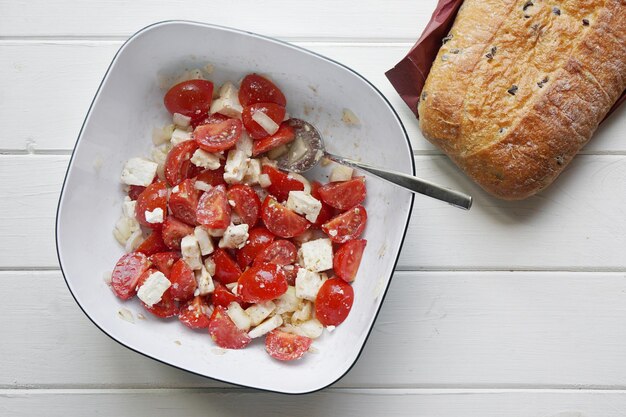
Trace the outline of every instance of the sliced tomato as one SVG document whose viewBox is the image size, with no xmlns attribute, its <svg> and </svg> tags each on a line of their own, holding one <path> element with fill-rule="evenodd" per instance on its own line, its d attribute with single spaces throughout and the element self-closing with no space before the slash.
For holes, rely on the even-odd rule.
<svg viewBox="0 0 626 417">
<path fill-rule="evenodd" d="M 154 315 L 161 318 L 169 318 L 175 316 L 179 313 L 179 309 L 177 303 L 173 298 L 169 288 L 163 295 L 161 301 L 160 301 L 152 306 L 147 306 L 146 304 L 142 303 L 145 309 Z"/>
<path fill-rule="evenodd" d="M 270 118 L 277 124 L 281 124 L 285 116 L 286 111 L 284 106 L 272 103 L 264 102 L 260 102 L 243 107 L 242 118 L 243 125 L 251 138 L 256 140 L 270 136 L 267 131 L 252 118 L 253 114 L 257 112 L 262 112 Z"/>
<path fill-rule="evenodd" d="M 136 252 L 142 253 L 147 256 L 150 256 L 157 253 L 167 251 L 168 249 L 162 238 L 162 233 L 158 230 L 154 230 L 139 246 L 136 250 Z"/>
<path fill-rule="evenodd" d="M 171 293 L 171 288 L 168 288 L 163 294 L 159 302 L 151 306 L 146 305 L 145 303 L 141 302 L 145 309 L 154 315 L 161 318 L 168 318 L 174 316 L 178 314 L 178 307 L 176 303 L 173 299 Z M 149 269 L 143 273 L 139 280 L 137 284 L 138 289 L 147 279 L 151 275 L 157 270 L 153 269 Z"/>
<path fill-rule="evenodd" d="M 167 213 L 167 188 L 164 182 L 158 181 L 150 185 L 138 196 L 136 205 L 135 214 L 137 220 L 141 225 L 152 228 L 160 227 L 162 223 L 154 224 L 146 222 L 145 213 L 147 211 L 153 211 L 158 208 L 162 208 L 165 217 Z"/>
<path fill-rule="evenodd" d="M 283 271 L 278 265 L 272 264 L 262 264 L 264 265 L 254 266 L 249 268 L 239 277 L 237 292 L 242 301 L 252 303 L 256 303 L 275 299 L 287 291 L 288 285 Z"/>
<path fill-rule="evenodd" d="M 219 113 L 210 113 L 206 117 L 202 118 L 192 119 L 191 124 L 192 128 L 196 129 L 195 128 L 200 125 L 211 124 L 219 123 L 229 119 L 230 118 Z"/>
<path fill-rule="evenodd" d="M 310 227 L 310 223 L 305 219 L 276 201 L 272 196 L 267 196 L 262 207 L 262 218 L 264 223 L 268 230 L 277 236 L 285 238 L 290 238 L 298 235 L 304 232 Z"/>
<path fill-rule="evenodd" d="M 282 266 L 291 264 L 296 261 L 297 253 L 297 247 L 290 241 L 281 239 L 275 241 L 269 245 L 256 256 L 254 260 L 254 265 L 257 266 L 266 263 L 271 263 Z"/>
<path fill-rule="evenodd" d="M 261 252 L 273 242 L 276 237 L 264 227 L 257 227 L 250 230 L 248 240 L 245 246 L 237 252 L 236 256 L 238 265 L 243 269 L 249 265 L 257 256 Z"/>
<path fill-rule="evenodd" d="M 214 282 L 215 288 L 211 296 L 211 303 L 215 306 L 219 306 L 227 308 L 230 303 L 235 302 L 239 302 L 238 297 L 228 290 L 225 286 L 221 284 L 217 281 Z"/>
<path fill-rule="evenodd" d="M 193 171 L 197 168 L 189 161 L 198 147 L 197 143 L 191 139 L 180 143 L 172 148 L 168 154 L 165 162 L 164 169 L 165 176 L 167 181 L 171 186 L 175 186 L 185 179 L 197 174 Z"/>
<path fill-rule="evenodd" d="M 268 187 L 268 191 L 271 195 L 275 196 L 278 201 L 286 201 L 290 191 L 304 191 L 304 184 L 296 179 L 291 177 L 287 174 L 270 165 L 264 165 L 262 169 L 262 174 L 267 174 L 272 184 Z"/>
<path fill-rule="evenodd" d="M 209 322 L 209 333 L 211 337 L 218 346 L 227 349 L 240 349 L 246 347 L 252 340 L 245 331 L 240 330 L 232 321 L 228 316 L 224 307 L 219 306 L 215 306 L 215 308 Z"/>
<path fill-rule="evenodd" d="M 347 317 L 352 307 L 354 299 L 354 291 L 351 285 L 338 278 L 332 278 L 323 283 L 318 292 L 315 303 L 315 308 L 316 318 L 325 326 L 335 326 L 341 324 Z"/>
<path fill-rule="evenodd" d="M 195 178 L 196 181 L 201 181 L 206 183 L 212 186 L 222 185 L 226 184 L 223 177 L 224 173 L 224 167 L 222 166 L 215 170 L 205 170 L 199 173 Z"/>
<path fill-rule="evenodd" d="M 261 208 L 261 202 L 257 194 L 250 186 L 241 184 L 235 184 L 227 191 L 227 196 L 229 204 L 234 203 L 233 210 L 250 228 L 254 227 L 258 220 Z"/>
<path fill-rule="evenodd" d="M 200 148 L 208 152 L 220 152 L 232 148 L 240 137 L 242 133 L 242 122 L 237 119 L 228 119 L 221 122 L 210 124 L 200 125 L 194 129 L 193 135 L 196 142 Z"/>
<path fill-rule="evenodd" d="M 163 240 L 167 247 L 173 250 L 180 250 L 180 246 L 182 238 L 188 235 L 193 233 L 194 229 L 190 226 L 170 216 L 166 219 L 164 223 L 161 231 Z"/>
<path fill-rule="evenodd" d="M 196 218 L 199 223 L 211 229 L 224 229 L 228 227 L 230 223 L 231 213 L 231 209 L 228 200 L 225 186 L 219 185 L 202 194 L 197 205 Z"/>
<path fill-rule="evenodd" d="M 216 248 L 212 256 L 215 266 L 215 274 L 213 278 L 223 284 L 229 284 L 238 280 L 242 272 L 237 264 L 226 251 L 220 248 Z"/>
<path fill-rule="evenodd" d="M 130 185 L 128 191 L 128 195 L 131 200 L 137 200 L 138 196 L 144 191 L 146 187 L 137 185 Z"/>
<path fill-rule="evenodd" d="M 282 122 L 278 130 L 274 135 L 263 138 L 256 141 L 253 144 L 252 156 L 257 156 L 270 150 L 289 143 L 295 139 L 294 129 L 286 122 Z"/>
<path fill-rule="evenodd" d="M 196 289 L 196 282 L 194 272 L 183 259 L 179 259 L 172 267 L 170 274 L 168 278 L 172 284 L 169 289 L 173 298 L 174 299 L 180 301 L 186 301 L 192 298 Z"/>
<path fill-rule="evenodd" d="M 197 296 L 180 306 L 178 318 L 184 325 L 192 329 L 198 329 L 207 328 L 209 325 L 209 317 L 207 314 L 209 311 L 209 306 L 205 297 L 201 296 Z"/>
<path fill-rule="evenodd" d="M 162 252 L 160 253 L 156 253 L 150 256 L 150 260 L 153 265 L 169 279 L 170 274 L 173 264 L 181 258 L 177 252 Z"/>
<path fill-rule="evenodd" d="M 365 177 L 358 177 L 347 181 L 339 182 L 332 182 L 320 187 L 318 191 L 322 200 L 329 205 L 340 210 L 346 210 L 363 202 L 366 196 Z"/>
<path fill-rule="evenodd" d="M 322 206 L 314 224 L 314 226 L 318 227 L 325 223 L 329 220 L 334 216 L 335 210 L 330 206 L 323 201 L 319 193 L 319 189 L 323 185 L 317 181 L 313 181 L 311 184 L 311 195 L 317 199 L 321 201 Z"/>
<path fill-rule="evenodd" d="M 342 279 L 347 282 L 351 282 L 355 279 L 367 241 L 363 239 L 357 239 L 345 243 L 335 252 L 333 260 L 333 269 L 337 277 Z"/>
<path fill-rule="evenodd" d="M 307 337 L 293 334 L 278 330 L 273 330 L 266 336 L 265 343 L 266 351 L 274 358 L 283 361 L 289 361 L 301 358 L 309 349 L 312 343 L 312 339 Z"/>
<path fill-rule="evenodd" d="M 190 225 L 196 225 L 196 211 L 199 199 L 199 190 L 194 188 L 195 181 L 192 179 L 185 179 L 177 185 L 178 189 L 174 188 L 170 194 L 168 205 L 173 215 L 178 219 Z"/>
<path fill-rule="evenodd" d="M 178 113 L 196 119 L 204 117 L 210 108 L 213 94 L 213 83 L 205 80 L 188 80 L 175 85 L 169 89 L 164 98 L 164 105 L 171 114 Z"/>
<path fill-rule="evenodd" d="M 295 286 L 295 282 L 297 277 L 298 272 L 300 268 L 298 265 L 285 265 L 287 266 L 283 267 L 283 271 L 287 280 L 288 285 L 293 286 Z"/>
<path fill-rule="evenodd" d="M 129 253 L 123 255 L 116 264 L 112 272 L 111 279 L 111 287 L 116 296 L 124 300 L 132 298 L 136 293 L 136 288 L 140 278 L 144 272 L 148 270 L 150 263 L 147 257 L 141 253 Z"/>
<path fill-rule="evenodd" d="M 281 91 L 272 81 L 257 74 L 253 73 L 245 76 L 240 84 L 239 95 L 240 105 L 245 106 L 256 103 L 265 102 L 273 103 L 286 107 L 286 99 L 284 95 Z"/>
<path fill-rule="evenodd" d="M 322 225 L 322 229 L 330 238 L 334 243 L 343 243 L 355 239 L 360 236 L 365 228 L 367 218 L 367 214 L 365 208 L 359 205 L 335 217 L 326 223 Z"/>
</svg>

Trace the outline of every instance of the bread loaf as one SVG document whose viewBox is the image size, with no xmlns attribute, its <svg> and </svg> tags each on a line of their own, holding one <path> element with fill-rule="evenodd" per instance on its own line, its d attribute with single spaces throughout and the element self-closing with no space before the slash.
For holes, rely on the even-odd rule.
<svg viewBox="0 0 626 417">
<path fill-rule="evenodd" d="M 590 138 L 611 107 L 626 88 L 626 0 L 576 0 L 560 1 L 528 0 L 465 0 L 449 34 L 444 40 L 421 94 L 418 109 L 421 129 L 427 139 L 440 148 L 462 169 L 488 192 L 500 198 L 513 200 L 526 198 L 545 188 L 555 179 Z"/>
</svg>

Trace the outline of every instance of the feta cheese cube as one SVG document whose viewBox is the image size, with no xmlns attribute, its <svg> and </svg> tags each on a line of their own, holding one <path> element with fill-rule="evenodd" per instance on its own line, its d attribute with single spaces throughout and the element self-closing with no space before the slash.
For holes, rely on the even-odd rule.
<svg viewBox="0 0 626 417">
<path fill-rule="evenodd" d="M 197 239 L 194 235 L 189 235 L 184 237 L 181 241 L 181 251 L 184 260 L 192 270 L 197 270 L 202 268 L 202 261 L 200 249 Z"/>
<path fill-rule="evenodd" d="M 151 184 L 156 174 L 157 170 L 158 164 L 143 158 L 131 158 L 126 163 L 122 171 L 121 180 L 124 184 L 131 185 L 147 186 Z"/>
<path fill-rule="evenodd" d="M 333 268 L 333 254 L 332 243 L 330 239 L 318 239 L 303 243 L 300 248 L 298 254 L 301 260 L 303 267 L 311 271 L 319 272 Z"/>
<path fill-rule="evenodd" d="M 259 182 L 258 180 L 259 185 L 263 188 L 267 188 L 272 185 L 270 178 L 268 174 L 261 174 L 259 177 Z"/>
<path fill-rule="evenodd" d="M 231 302 L 227 309 L 227 314 L 233 322 L 240 330 L 247 331 L 251 328 L 251 319 L 243 308 L 236 302 Z"/>
<path fill-rule="evenodd" d="M 181 127 L 186 128 L 190 126 L 191 117 L 178 113 L 174 113 L 173 116 L 173 122 L 176 126 L 180 126 Z"/>
<path fill-rule="evenodd" d="M 213 241 L 209 235 L 207 229 L 202 226 L 197 226 L 194 230 L 194 235 L 197 241 L 200 248 L 201 255 L 205 256 L 213 253 L 214 249 Z"/>
<path fill-rule="evenodd" d="M 193 164 L 199 167 L 206 168 L 212 170 L 217 170 L 220 166 L 220 160 L 219 155 L 214 154 L 209 152 L 199 149 L 195 151 L 190 160 Z"/>
<path fill-rule="evenodd" d="M 235 146 L 236 149 L 243 152 L 247 158 L 252 156 L 253 145 L 253 141 L 251 137 L 244 131 L 243 131 Z"/>
<path fill-rule="evenodd" d="M 322 284 L 322 280 L 319 274 L 300 267 L 297 274 L 295 284 L 295 291 L 298 298 L 315 301 L 318 291 Z"/>
<path fill-rule="evenodd" d="M 182 129 L 176 128 L 173 132 L 171 138 L 171 143 L 174 147 L 175 146 L 183 142 L 190 140 L 192 140 L 192 135 L 191 133 L 187 131 Z"/>
<path fill-rule="evenodd" d="M 246 174 L 243 178 L 244 184 L 251 185 L 255 185 L 259 183 L 259 178 L 261 174 L 261 162 L 257 159 L 250 159 L 247 164 Z"/>
<path fill-rule="evenodd" d="M 307 220 L 314 223 L 316 220 L 322 207 L 322 205 L 320 201 L 303 191 L 290 191 L 287 202 L 286 207 L 291 210 L 299 214 L 304 215 Z"/>
<path fill-rule="evenodd" d="M 137 297 L 148 306 L 152 306 L 160 301 L 164 293 L 171 285 L 171 283 L 162 272 L 158 271 L 151 274 L 139 288 L 137 292 Z"/>
<path fill-rule="evenodd" d="M 250 319 L 252 326 L 256 326 L 260 324 L 264 320 L 276 309 L 276 304 L 271 301 L 266 301 L 266 302 L 254 304 L 245 310 L 245 311 Z"/>
<path fill-rule="evenodd" d="M 214 276 L 216 267 L 215 263 L 213 259 L 209 257 L 210 258 L 206 258 L 204 262 L 204 266 L 209 274 L 212 276 Z"/>
<path fill-rule="evenodd" d="M 212 102 L 209 112 L 212 113 L 219 113 L 232 118 L 241 118 L 241 114 L 243 110 L 238 97 L 238 89 L 231 83 L 227 81 L 219 90 L 220 97 Z"/>
<path fill-rule="evenodd" d="M 243 152 L 235 149 L 228 151 L 228 154 L 225 166 L 224 179 L 228 184 L 232 184 L 241 183 L 246 173 L 247 165 L 247 158 Z"/>
<path fill-rule="evenodd" d="M 134 219 L 136 218 L 136 201 L 131 200 L 130 197 L 126 196 L 123 203 L 122 207 L 124 215 L 125 216 L 129 218 Z"/>
<path fill-rule="evenodd" d="M 222 238 L 219 242 L 219 247 L 222 248 L 240 249 L 245 245 L 247 240 L 249 236 L 248 231 L 248 225 L 244 223 L 244 224 L 235 225 L 233 224 L 229 225 L 224 234 Z"/>
<path fill-rule="evenodd" d="M 298 326 L 303 336 L 305 336 L 314 339 L 320 337 L 323 332 L 324 326 L 316 319 L 314 318 L 299 324 Z"/>
<path fill-rule="evenodd" d="M 195 277 L 197 285 L 196 290 L 194 294 L 196 296 L 200 295 L 203 296 L 212 293 L 215 289 L 213 281 L 211 276 L 207 270 L 203 265 L 200 269 L 195 271 Z"/>
<path fill-rule="evenodd" d="M 276 314 L 281 314 L 286 313 L 293 312 L 297 310 L 300 304 L 300 299 L 297 298 L 296 294 L 296 290 L 294 286 L 289 286 L 286 292 L 279 297 L 275 300 L 276 308 Z"/>
<path fill-rule="evenodd" d="M 293 314 L 291 319 L 293 323 L 294 322 L 305 321 L 311 318 L 312 308 L 312 303 L 307 301 L 302 303 L 301 303 L 299 308 Z"/>
<path fill-rule="evenodd" d="M 203 181 L 196 180 L 194 184 L 194 188 L 201 191 L 210 191 L 213 187 L 209 184 Z"/>
<path fill-rule="evenodd" d="M 254 328 L 248 332 L 248 336 L 252 338 L 256 338 L 261 336 L 281 326 L 283 323 L 282 317 L 279 315 L 275 315 L 265 321 Z"/>
<path fill-rule="evenodd" d="M 342 165 L 337 164 L 333 169 L 329 178 L 330 182 L 347 181 L 351 179 L 353 175 L 353 169 L 349 167 Z"/>
<path fill-rule="evenodd" d="M 146 221 L 149 223 L 154 224 L 162 223 L 164 219 L 164 212 L 162 208 L 158 207 L 151 211 L 146 210 L 145 213 L 144 211 Z"/>
</svg>

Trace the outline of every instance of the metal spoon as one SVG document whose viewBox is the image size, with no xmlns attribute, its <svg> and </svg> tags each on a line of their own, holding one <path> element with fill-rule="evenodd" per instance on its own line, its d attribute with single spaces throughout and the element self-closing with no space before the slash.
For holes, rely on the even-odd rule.
<svg viewBox="0 0 626 417">
<path fill-rule="evenodd" d="M 278 167 L 284 170 L 299 173 L 308 171 L 318 164 L 323 157 L 344 165 L 355 168 L 359 168 L 376 176 L 415 193 L 419 193 L 448 203 L 456 207 L 469 210 L 472 204 L 472 197 L 463 193 L 439 186 L 428 181 L 402 173 L 379 168 L 361 162 L 328 153 L 325 148 L 321 135 L 313 125 L 300 119 L 293 118 L 288 121 L 294 129 L 295 139 L 291 144 L 288 151 L 277 159 Z"/>
</svg>

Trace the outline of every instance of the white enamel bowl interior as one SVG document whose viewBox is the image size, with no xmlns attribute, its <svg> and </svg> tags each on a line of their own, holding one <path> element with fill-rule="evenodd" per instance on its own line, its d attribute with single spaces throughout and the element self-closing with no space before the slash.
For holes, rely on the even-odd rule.
<svg viewBox="0 0 626 417">
<path fill-rule="evenodd" d="M 368 176 L 366 206 L 369 216 L 365 237 L 368 243 L 355 285 L 355 302 L 349 318 L 332 333 L 327 332 L 313 344 L 318 351 L 292 363 L 282 363 L 269 357 L 264 350 L 262 338 L 243 350 L 220 354 L 206 332 L 189 330 L 175 320 L 161 320 L 144 311 L 137 300 L 123 302 L 115 297 L 102 278 L 105 271 L 110 271 L 123 251 L 112 235 L 112 229 L 121 212 L 121 204 L 124 194 L 119 179 L 124 161 L 133 156 L 150 155 L 152 127 L 168 124 L 170 119 L 162 103 L 163 93 L 158 84 L 161 78 L 210 63 L 214 65 L 213 81 L 218 84 L 227 80 L 238 82 L 242 76 L 253 71 L 269 75 L 281 88 L 288 100 L 288 113 L 315 123 L 325 137 L 329 151 L 408 173 L 413 173 L 413 158 L 406 134 L 395 112 L 379 92 L 358 74 L 328 59 L 290 45 L 246 32 L 191 22 L 162 22 L 144 29 L 133 36 L 120 50 L 111 65 L 89 111 L 75 148 L 61 196 L 57 218 L 57 243 L 59 258 L 67 284 L 78 303 L 90 319 L 107 334 L 125 346 L 160 361 L 197 374 L 240 385 L 287 393 L 304 393 L 323 388 L 342 377 L 356 360 L 372 327 L 394 269 L 405 233 L 412 204 L 412 194 Z M 360 119 L 360 126 L 347 126 L 340 120 L 344 108 L 351 109 Z M 116 312 L 125 306 L 135 314 L 135 324 L 121 320 Z M 320 168 L 311 174 L 318 179 L 326 178 L 329 168 Z M 140 311 L 147 320 L 136 320 Z"/>
</svg>

